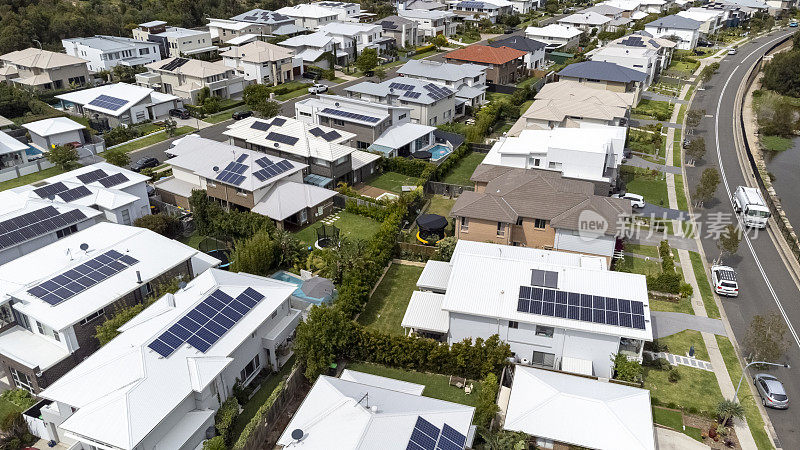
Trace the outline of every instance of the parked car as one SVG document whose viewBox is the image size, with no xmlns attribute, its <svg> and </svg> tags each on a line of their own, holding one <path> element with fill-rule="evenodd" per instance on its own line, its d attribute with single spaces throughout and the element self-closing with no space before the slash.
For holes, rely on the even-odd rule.
<svg viewBox="0 0 800 450">
<path fill-rule="evenodd" d="M 183 119 L 188 119 L 190 118 L 190 114 L 188 110 L 184 108 L 175 108 L 169 110 L 169 116 L 173 117 L 177 117 Z"/>
<path fill-rule="evenodd" d="M 308 70 L 304 72 L 302 76 L 307 79 L 316 80 L 320 78 L 320 74 L 314 71 L 312 71 Z"/>
<path fill-rule="evenodd" d="M 697 45 L 697 46 L 704 47 L 713 47 L 714 45 L 714 44 L 708 41 L 702 40 L 698 40 Z"/>
<path fill-rule="evenodd" d="M 315 83 L 310 87 L 308 88 L 308 92 L 313 94 L 317 94 L 326 92 L 328 90 L 328 86 L 319 83 Z"/>
<path fill-rule="evenodd" d="M 789 27 L 798 27 L 798 22 L 795 20 L 791 20 L 793 21 L 789 23 Z"/>
<path fill-rule="evenodd" d="M 158 166 L 160 162 L 156 158 L 152 157 L 144 157 L 135 162 L 131 167 L 131 170 L 138 172 L 146 168 L 152 168 Z"/>
<path fill-rule="evenodd" d="M 728 55 L 736 55 L 737 53 L 737 48 L 735 47 L 728 49 Z"/>
<path fill-rule="evenodd" d="M 507 27 L 504 32 L 504 34 L 511 34 L 515 32 L 516 30 L 515 28 L 511 27 Z"/>
<path fill-rule="evenodd" d="M 245 111 L 238 111 L 233 113 L 232 115 L 232 119 L 235 120 L 240 120 L 249 117 L 253 115 L 253 111 L 247 110 Z"/>
<path fill-rule="evenodd" d="M 626 199 L 631 201 L 631 206 L 635 208 L 641 208 L 645 206 L 645 202 L 642 196 L 637 194 L 631 193 L 625 193 L 623 194 L 615 194 L 611 196 L 614 198 L 619 198 Z"/>
<path fill-rule="evenodd" d="M 778 409 L 788 409 L 789 403 L 788 397 L 782 384 L 777 378 L 769 374 L 759 373 L 754 376 L 753 381 L 762 400 L 762 404 L 766 407 Z"/>
<path fill-rule="evenodd" d="M 716 294 L 734 297 L 738 296 L 738 285 L 735 272 L 731 267 L 719 265 L 712 265 L 711 270 L 713 286 Z"/>
<path fill-rule="evenodd" d="M 684 149 L 688 147 L 691 141 L 688 139 L 684 139 L 682 145 Z"/>
</svg>

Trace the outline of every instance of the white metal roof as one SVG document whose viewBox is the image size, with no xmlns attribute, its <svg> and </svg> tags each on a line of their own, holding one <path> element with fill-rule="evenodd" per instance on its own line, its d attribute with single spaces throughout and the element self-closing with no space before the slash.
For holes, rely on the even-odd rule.
<svg viewBox="0 0 800 450">
<path fill-rule="evenodd" d="M 264 197 L 252 209 L 252 211 L 266 216 L 277 221 L 281 221 L 286 219 L 306 208 L 312 208 L 323 203 L 336 195 L 336 191 L 331 190 L 309 184 L 283 180 L 276 183 Z"/>
<path fill-rule="evenodd" d="M 362 372 L 346 369 L 340 374 L 340 379 L 373 386 L 416 395 L 422 395 L 425 386 L 420 384 L 412 383 Z"/>
<path fill-rule="evenodd" d="M 432 292 L 413 291 L 412 295 L 401 323 L 401 327 L 432 331 L 442 333 L 447 333 L 449 329 L 449 313 L 442 308 L 445 295 Z"/>
<path fill-rule="evenodd" d="M 309 34 L 295 36 L 280 42 L 279 45 L 287 47 L 311 47 L 320 49 L 324 48 L 333 41 L 333 38 L 326 33 L 319 31 Z"/>
<path fill-rule="evenodd" d="M 0 334 L 0 345 L 4 356 L 13 360 L 29 368 L 45 371 L 70 355 L 64 346 L 58 344 L 53 340 L 40 334 L 32 332 L 20 326 L 16 325 Z"/>
<path fill-rule="evenodd" d="M 366 450 L 370 449 L 395 450 L 406 449 L 418 417 L 422 417 L 440 429 L 445 423 L 464 435 L 468 435 L 474 411 L 472 407 L 361 383 L 324 376 L 319 377 L 279 439 L 277 444 L 287 449 L 302 448 L 309 449 L 326 448 Z M 300 429 L 306 434 L 300 443 L 295 443 L 290 435 L 294 429 Z"/>
<path fill-rule="evenodd" d="M 287 16 L 301 18 L 320 18 L 336 16 L 339 14 L 335 10 L 327 8 L 314 4 L 299 4 L 297 5 L 284 7 L 274 11 Z"/>
<path fill-rule="evenodd" d="M 427 289 L 444 290 L 446 289 L 452 268 L 450 262 L 445 261 L 429 260 L 426 264 L 416 284 L 417 287 L 421 289 Z"/>
<path fill-rule="evenodd" d="M 559 23 L 574 24 L 583 24 L 592 26 L 605 24 L 611 21 L 612 19 L 596 12 L 592 11 L 583 11 L 562 18 L 558 20 Z"/>
<path fill-rule="evenodd" d="M 398 149 L 412 142 L 421 137 L 431 134 L 437 127 L 407 122 L 394 125 L 384 131 L 379 138 L 374 141 L 374 144 L 391 148 Z"/>
<path fill-rule="evenodd" d="M 352 169 L 356 170 L 372 162 L 379 160 L 381 156 L 377 154 L 361 151 L 356 149 L 351 155 L 351 159 Z"/>
<path fill-rule="evenodd" d="M 22 126 L 34 134 L 45 137 L 67 132 L 85 129 L 86 127 L 66 117 L 56 117 L 23 124 Z"/>
<path fill-rule="evenodd" d="M 65 431 L 84 436 L 120 449 L 132 450 L 158 425 L 174 414 L 174 408 L 187 397 L 201 391 L 232 361 L 231 355 L 281 304 L 285 303 L 295 289 L 295 285 L 268 278 L 245 274 L 211 269 L 198 276 L 175 294 L 167 294 L 127 324 L 122 333 L 42 392 L 41 397 L 64 403 L 78 410 L 59 426 Z M 166 358 L 148 348 L 148 344 L 215 290 L 220 289 L 234 297 L 249 287 L 265 295 L 265 299 L 261 301 L 204 353 L 184 344 Z"/>
<path fill-rule="evenodd" d="M 137 271 L 143 282 L 149 281 L 199 254 L 195 249 L 146 229 L 107 222 L 101 222 L 87 229 L 72 234 L 53 243 L 0 266 L 0 299 L 9 296 L 15 299 L 13 308 L 20 311 L 55 330 L 62 330 L 104 307 L 141 286 L 138 280 Z M 28 289 L 59 275 L 111 249 L 135 258 L 139 262 L 126 268 L 56 305 L 52 305 L 28 293 Z M 80 248 L 81 244 L 88 244 L 88 250 L 83 252 Z"/>
<path fill-rule="evenodd" d="M 654 450 L 655 442 L 649 391 L 642 389 L 552 371 L 517 365 L 503 429 L 523 432 L 534 436 L 579 446 L 601 450 Z"/>
<path fill-rule="evenodd" d="M 113 116 L 119 116 L 127 111 L 133 106 L 152 96 L 154 90 L 149 88 L 125 83 L 115 83 L 78 91 L 57 95 L 56 98 L 69 102 L 81 105 L 86 109 L 96 111 Z M 115 98 L 125 102 L 122 106 L 115 110 L 109 109 L 105 107 L 89 104 L 102 95 Z M 171 100 L 177 100 L 178 97 L 168 94 L 159 93 L 160 94 L 156 99 L 150 98 L 148 103 L 160 103 Z"/>
<path fill-rule="evenodd" d="M 360 33 L 381 33 L 382 29 L 381 25 L 350 22 L 331 22 L 320 27 L 319 30 L 325 33 L 352 37 Z"/>
<path fill-rule="evenodd" d="M 541 36 L 563 38 L 570 39 L 579 36 L 582 32 L 580 29 L 574 28 L 556 24 L 550 24 L 544 27 L 527 27 L 524 33 L 529 36 Z"/>
<path fill-rule="evenodd" d="M 18 152 L 26 150 L 29 146 L 12 137 L 0 130 L 0 154 L 4 154 Z"/>
</svg>

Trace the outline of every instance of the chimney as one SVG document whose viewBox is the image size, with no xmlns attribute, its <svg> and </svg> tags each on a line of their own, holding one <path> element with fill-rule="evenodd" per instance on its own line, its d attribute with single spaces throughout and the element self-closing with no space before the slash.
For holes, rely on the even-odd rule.
<svg viewBox="0 0 800 450">
<path fill-rule="evenodd" d="M 142 284 L 142 280 L 141 275 L 139 270 L 136 271 L 137 282 L 138 284 Z"/>
</svg>

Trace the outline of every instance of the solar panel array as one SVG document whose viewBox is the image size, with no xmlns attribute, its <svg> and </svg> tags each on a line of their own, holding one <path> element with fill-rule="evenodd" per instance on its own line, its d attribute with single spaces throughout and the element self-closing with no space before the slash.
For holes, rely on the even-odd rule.
<svg viewBox="0 0 800 450">
<path fill-rule="evenodd" d="M 49 206 L 0 222 L 0 249 L 7 248 L 24 242 L 30 239 L 38 237 L 54 231 L 68 227 L 86 219 L 84 213 L 78 210 L 74 210 L 64 213 L 60 213 L 54 206 Z"/>
<path fill-rule="evenodd" d="M 269 123 L 261 121 L 254 121 L 251 125 L 251 129 L 254 129 L 262 131 L 267 131 L 272 125 Z"/>
<path fill-rule="evenodd" d="M 216 180 L 236 186 L 238 186 L 247 178 L 243 174 L 250 166 L 243 164 L 237 160 L 231 162 L 217 175 Z M 246 157 L 248 155 L 242 155 Z"/>
<path fill-rule="evenodd" d="M 50 184 L 33 190 L 33 192 L 41 198 L 47 198 L 52 197 L 61 192 L 68 190 L 67 186 L 60 182 Z"/>
<path fill-rule="evenodd" d="M 66 202 L 70 202 L 78 199 L 86 197 L 93 193 L 85 186 L 79 186 L 74 188 L 61 192 L 57 194 L 59 198 Z"/>
<path fill-rule="evenodd" d="M 394 30 L 398 28 L 398 25 L 390 21 L 381 21 L 379 24 L 381 25 L 383 29 Z"/>
<path fill-rule="evenodd" d="M 380 119 L 375 117 L 358 114 L 347 112 L 348 111 L 337 110 L 330 108 L 324 108 L 321 112 L 325 113 L 347 118 L 358 120 L 371 123 L 376 123 L 380 121 Z"/>
<path fill-rule="evenodd" d="M 167 357 L 173 353 L 176 349 L 185 343 L 204 353 L 213 345 L 243 317 L 265 297 L 253 288 L 249 287 L 235 298 L 218 289 L 211 294 L 152 342 L 147 346 L 162 356 Z"/>
<path fill-rule="evenodd" d="M 183 58 L 176 58 L 164 65 L 159 69 L 167 71 L 172 71 L 180 67 L 185 64 L 189 61 L 189 59 Z"/>
<path fill-rule="evenodd" d="M 287 120 L 283 118 L 279 117 L 275 117 L 274 119 L 273 117 L 271 124 L 277 126 L 283 126 L 286 122 Z"/>
<path fill-rule="evenodd" d="M 407 97 L 415 99 L 420 97 L 421 95 L 421 93 L 413 91 L 407 91 L 402 95 L 405 97 Z"/>
<path fill-rule="evenodd" d="M 389 85 L 390 88 L 404 90 L 406 91 L 413 90 L 415 86 L 394 82 Z"/>
<path fill-rule="evenodd" d="M 261 182 L 281 174 L 294 167 L 293 164 L 286 160 L 281 160 L 277 162 L 274 162 L 266 157 L 262 157 L 255 161 L 261 168 L 261 169 L 252 173 Z"/>
<path fill-rule="evenodd" d="M 466 436 L 456 430 L 445 423 L 441 430 L 430 422 L 418 415 L 418 418 L 407 446 L 407 450 L 464 450 L 466 443 Z"/>
<path fill-rule="evenodd" d="M 334 130 L 332 130 L 326 133 L 321 129 L 318 126 L 309 130 L 309 133 L 316 137 L 321 138 L 329 142 L 330 142 L 341 137 L 341 134 Z"/>
<path fill-rule="evenodd" d="M 101 169 L 97 169 L 77 176 L 77 177 L 82 183 L 86 184 L 108 177 L 107 173 Z"/>
<path fill-rule="evenodd" d="M 485 6 L 483 2 L 465 1 L 457 4 L 458 7 L 465 8 L 474 8 L 481 9 Z"/>
<path fill-rule="evenodd" d="M 103 186 L 107 188 L 121 184 L 130 180 L 122 173 L 118 173 L 113 175 L 102 178 L 98 180 Z"/>
<path fill-rule="evenodd" d="M 645 329 L 644 307 L 642 302 L 623 299 L 570 292 L 553 289 L 527 286 L 520 286 L 517 311 L 540 315 L 639 329 Z"/>
<path fill-rule="evenodd" d="M 88 103 L 90 105 L 100 107 L 112 111 L 116 111 L 129 102 L 123 99 L 106 95 L 101 95 L 96 98 Z"/>
<path fill-rule="evenodd" d="M 645 47 L 643 40 L 641 36 L 629 36 L 629 37 L 619 42 L 623 45 L 633 47 Z"/>
<path fill-rule="evenodd" d="M 299 138 L 275 132 L 269 132 L 266 139 L 276 142 L 281 143 L 288 145 L 292 145 L 296 144 L 299 140 Z"/>
<path fill-rule="evenodd" d="M 454 92 L 449 89 L 432 83 L 429 83 L 423 86 L 428 92 L 431 97 L 437 100 L 450 96 Z"/>
<path fill-rule="evenodd" d="M 139 262 L 137 259 L 114 250 L 108 251 L 32 288 L 26 292 L 52 305 L 56 305 L 78 294 L 127 268 Z"/>
</svg>

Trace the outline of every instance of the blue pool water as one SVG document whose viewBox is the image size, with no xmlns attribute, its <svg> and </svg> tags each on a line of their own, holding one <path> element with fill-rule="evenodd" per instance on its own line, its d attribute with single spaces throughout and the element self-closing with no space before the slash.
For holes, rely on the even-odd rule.
<svg viewBox="0 0 800 450">
<path fill-rule="evenodd" d="M 42 157 L 42 151 L 36 148 L 31 145 L 29 145 L 27 149 L 25 149 L 27 157 L 30 159 L 37 159 L 41 157 Z"/>
<path fill-rule="evenodd" d="M 302 290 L 303 280 L 298 276 L 289 272 L 281 270 L 269 276 L 271 278 L 294 284 L 298 287 L 294 290 L 293 296 L 311 303 L 317 304 L 317 305 L 331 301 L 333 299 L 327 298 L 316 298 L 307 296 Z"/>
<path fill-rule="evenodd" d="M 432 155 L 431 160 L 433 161 L 437 161 L 443 158 L 451 153 L 453 151 L 448 147 L 442 144 L 438 144 L 429 149 Z"/>
</svg>

